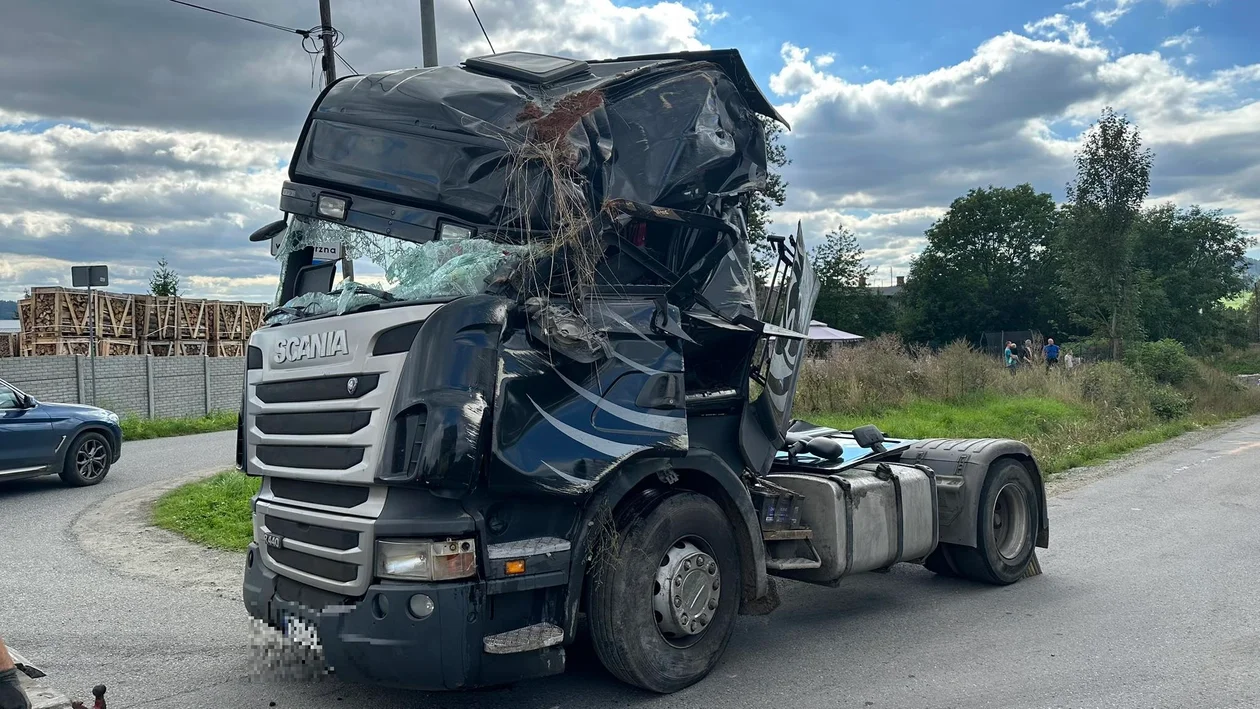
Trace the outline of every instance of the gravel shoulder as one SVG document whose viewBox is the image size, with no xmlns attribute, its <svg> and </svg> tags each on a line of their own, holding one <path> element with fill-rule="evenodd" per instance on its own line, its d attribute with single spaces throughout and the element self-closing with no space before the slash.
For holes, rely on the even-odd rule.
<svg viewBox="0 0 1260 709">
<path fill-rule="evenodd" d="M 96 504 L 77 519 L 71 528 L 71 533 L 87 554 L 114 571 L 182 589 L 212 594 L 221 598 L 239 598 L 243 579 L 243 554 L 206 548 L 179 535 L 151 524 L 152 508 L 155 501 L 168 491 L 187 483 L 206 478 L 220 472 L 221 467 L 187 474 L 117 493 Z"/>
</svg>

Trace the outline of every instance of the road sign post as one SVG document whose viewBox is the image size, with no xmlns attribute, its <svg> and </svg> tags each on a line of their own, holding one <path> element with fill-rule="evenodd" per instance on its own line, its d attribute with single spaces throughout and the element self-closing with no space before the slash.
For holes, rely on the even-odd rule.
<svg viewBox="0 0 1260 709">
<path fill-rule="evenodd" d="M 72 286 L 77 287 L 87 287 L 87 318 L 89 330 L 89 343 L 90 373 L 92 384 L 92 405 L 97 406 L 95 366 L 97 343 L 96 309 L 92 293 L 93 286 L 108 286 L 108 268 L 104 265 L 95 265 L 91 266 L 72 266 Z"/>
</svg>

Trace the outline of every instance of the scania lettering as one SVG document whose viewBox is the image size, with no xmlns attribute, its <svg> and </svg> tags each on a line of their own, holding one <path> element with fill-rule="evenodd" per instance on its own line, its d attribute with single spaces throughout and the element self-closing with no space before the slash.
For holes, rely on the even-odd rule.
<svg viewBox="0 0 1260 709">
<path fill-rule="evenodd" d="M 561 673 L 574 642 L 588 643 L 614 677 L 654 692 L 671 693 L 702 680 L 720 661 L 739 615 L 772 613 L 782 579 L 834 587 L 848 575 L 917 563 L 933 572 L 1003 586 L 1036 572 L 1035 549 L 1048 545 L 1048 521 L 1039 465 L 1026 445 L 1013 440 L 900 440 L 867 426 L 845 432 L 800 421 L 791 413 L 818 285 L 801 231 L 769 238 L 769 265 L 757 267 L 749 241 L 748 208 L 767 178 L 764 121 L 785 122 L 755 84 L 736 50 L 713 50 L 590 61 L 512 52 L 468 59 L 460 65 L 343 77 L 320 94 L 301 131 L 279 202 L 285 219 L 259 229 L 250 239 L 274 242 L 281 275 L 275 307 L 249 341 L 237 465 L 261 479 L 243 585 L 245 607 L 258 622 L 316 637 L 329 670 L 350 681 L 429 690 L 475 688 Z M 318 262 L 316 248 L 339 243 L 345 262 Z M 346 262 L 359 279 L 339 278 Z"/>
</svg>

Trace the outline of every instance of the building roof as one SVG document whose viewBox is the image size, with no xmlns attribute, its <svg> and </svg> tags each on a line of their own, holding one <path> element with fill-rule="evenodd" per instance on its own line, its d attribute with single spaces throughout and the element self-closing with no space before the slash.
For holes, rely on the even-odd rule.
<svg viewBox="0 0 1260 709">
<path fill-rule="evenodd" d="M 6 320 L 0 319 L 0 333 L 20 332 L 20 320 Z"/>
</svg>

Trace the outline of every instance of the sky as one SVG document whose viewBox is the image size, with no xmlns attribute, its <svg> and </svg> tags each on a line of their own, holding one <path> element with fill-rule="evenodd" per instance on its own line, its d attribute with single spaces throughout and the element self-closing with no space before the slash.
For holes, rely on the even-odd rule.
<svg viewBox="0 0 1260 709">
<path fill-rule="evenodd" d="M 976 186 L 1030 184 L 1062 200 L 1081 134 L 1108 104 L 1133 119 L 1155 156 L 1150 202 L 1221 209 L 1260 237 L 1260 3 L 1253 0 L 885 0 L 878 2 L 802 0 L 474 0 L 494 47 L 591 58 L 706 47 L 739 49 L 760 84 L 788 121 L 788 202 L 774 214 L 775 230 L 784 233 L 801 221 L 810 240 L 840 225 L 852 230 L 883 281 L 904 273 L 924 242 L 923 233 L 957 198 Z M 278 270 L 265 245 L 246 240 L 254 228 L 278 218 L 279 192 L 293 144 L 321 82 L 299 36 L 158 0 L 5 0 L 6 36 L 0 47 L 0 299 L 17 299 L 28 286 L 67 285 L 72 264 L 106 263 L 116 291 L 143 292 L 157 260 L 165 257 L 181 275 L 188 296 L 270 301 Z M 333 23 L 346 37 L 337 52 L 359 73 L 417 66 L 421 62 L 417 0 L 333 0 Z M 437 0 L 440 61 L 447 64 L 489 51 L 466 0 Z M 318 24 L 317 0 L 201 0 L 197 3 L 302 30 Z"/>
</svg>

